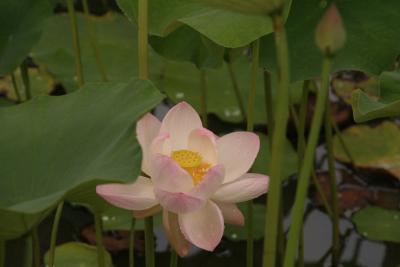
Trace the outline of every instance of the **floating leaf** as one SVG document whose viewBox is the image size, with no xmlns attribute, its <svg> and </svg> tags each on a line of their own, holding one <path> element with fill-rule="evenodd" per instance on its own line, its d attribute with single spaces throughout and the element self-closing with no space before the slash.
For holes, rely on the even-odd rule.
<svg viewBox="0 0 400 267">
<path fill-rule="evenodd" d="M 388 67 L 395 59 L 399 53 L 400 33 L 400 23 L 397 12 L 392 11 L 400 9 L 400 0 L 388 0 L 383 3 L 375 0 L 337 0 L 335 3 L 342 17 L 347 34 L 347 40 L 345 46 L 338 53 L 334 61 L 332 72 L 343 70 L 360 70 L 374 74 L 378 74 Z M 286 25 L 291 66 L 291 73 L 293 81 L 310 79 L 320 75 L 321 69 L 322 55 L 315 44 L 314 34 L 319 20 L 331 1 L 310 0 L 306 1 L 293 1 Z M 276 70 L 276 59 L 273 34 L 264 38 L 260 46 L 260 64 L 271 70 Z"/>
<path fill-rule="evenodd" d="M 362 91 L 358 90 L 353 93 L 352 100 L 352 104 L 354 117 L 355 121 L 360 122 L 367 121 L 373 119 L 387 117 L 400 116 L 400 71 L 394 71 L 392 72 L 383 72 L 380 76 L 379 84 L 380 86 L 380 95 L 378 101 L 370 97 Z"/>
<path fill-rule="evenodd" d="M 13 238 L 22 235 L 48 215 L 60 199 L 64 197 L 68 200 L 85 204 L 95 209 L 99 208 L 103 202 L 95 193 L 95 185 L 111 181 L 117 182 L 134 181 L 140 172 L 141 158 L 140 148 L 135 139 L 134 124 L 135 120 L 155 106 L 163 97 L 149 81 L 133 80 L 129 83 L 85 85 L 83 89 L 69 95 L 53 97 L 39 97 L 20 105 L 0 109 L 0 123 L 6 131 L 0 131 L 0 176 L 0 214 L 3 219 L 0 222 L 0 238 Z"/>
<path fill-rule="evenodd" d="M 395 123 L 389 122 L 385 122 L 375 127 L 371 127 L 366 125 L 359 125 L 349 128 L 342 132 L 343 139 L 353 159 L 356 166 L 363 168 L 382 169 L 400 179 L 400 129 Z M 351 162 L 336 135 L 334 138 L 334 152 L 337 159 L 343 162 Z"/>
<path fill-rule="evenodd" d="M 30 51 L 33 45 L 39 40 L 42 28 L 45 21 L 51 14 L 53 8 L 48 0 L 26 0 L 22 1 L 8 0 L 2 0 L 0 3 L 0 76 L 11 73 L 17 66 L 21 64 Z"/>
<path fill-rule="evenodd" d="M 400 212 L 396 210 L 388 210 L 377 207 L 371 206 L 362 209 L 357 212 L 353 215 L 352 220 L 355 224 L 358 232 L 366 238 L 379 241 L 383 241 L 400 242 Z"/>
<path fill-rule="evenodd" d="M 272 32 L 272 24 L 268 16 L 256 16 L 241 14 L 235 12 L 208 7 L 198 2 L 183 0 L 154 0 L 149 2 L 149 30 L 152 35 L 156 35 L 161 37 L 165 37 L 183 24 L 187 25 L 194 29 L 221 46 L 233 48 L 245 46 L 262 36 Z M 132 22 L 137 22 L 138 1 L 126 0 L 116 0 L 119 6 Z"/>
<path fill-rule="evenodd" d="M 94 246 L 90 246 L 86 244 L 78 242 L 70 242 L 57 246 L 55 250 L 55 260 L 54 265 L 58 267 L 99 267 L 98 260 L 97 248 Z M 104 251 L 104 267 L 113 267 L 111 255 L 106 251 Z M 49 252 L 46 252 L 44 259 L 47 267 L 49 263 Z"/>
</svg>

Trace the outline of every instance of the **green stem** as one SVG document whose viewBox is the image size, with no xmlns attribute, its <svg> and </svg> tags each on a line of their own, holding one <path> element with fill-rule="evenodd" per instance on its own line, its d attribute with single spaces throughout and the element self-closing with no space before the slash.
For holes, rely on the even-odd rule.
<svg viewBox="0 0 400 267">
<path fill-rule="evenodd" d="M 325 134 L 326 142 L 328 157 L 328 161 L 329 175 L 331 183 L 331 200 L 333 212 L 332 222 L 332 232 L 333 236 L 332 253 L 332 267 L 336 267 L 339 266 L 340 256 L 340 241 L 339 218 L 339 208 L 337 194 L 338 196 L 335 165 L 335 161 L 333 149 L 332 123 L 330 104 L 329 98 L 327 100 L 326 108 L 325 129 Z"/>
<path fill-rule="evenodd" d="M 4 239 L 0 239 L 0 267 L 4 267 L 5 266 L 6 250 L 6 241 Z"/>
<path fill-rule="evenodd" d="M 333 217 L 333 213 L 328 200 L 326 196 L 324 191 L 323 191 L 317 176 L 314 169 L 313 168 L 311 175 L 313 179 L 314 184 L 320 196 L 325 209 L 329 217 L 331 218 Z"/>
<path fill-rule="evenodd" d="M 139 79 L 149 79 L 148 68 L 149 70 L 148 63 L 148 0 L 139 0 L 138 3 L 138 48 L 139 70 Z"/>
<path fill-rule="evenodd" d="M 40 267 L 41 261 L 40 242 L 38 232 L 38 226 L 37 226 L 33 228 L 32 233 L 32 241 L 33 247 L 32 245 L 33 251 L 33 266 L 36 267 Z"/>
<path fill-rule="evenodd" d="M 103 243 L 103 230 L 101 216 L 97 211 L 95 212 L 94 213 L 95 226 L 96 244 L 97 248 L 98 264 L 99 267 L 105 267 L 105 259 Z"/>
<path fill-rule="evenodd" d="M 64 203 L 64 201 L 61 201 L 58 205 L 56 211 L 52 227 L 50 243 L 49 256 L 49 267 L 53 267 L 54 265 L 55 254 L 55 250 L 57 238 L 58 229 Z"/>
<path fill-rule="evenodd" d="M 172 249 L 170 253 L 170 267 L 177 267 L 178 263 L 178 256 L 174 249 Z"/>
<path fill-rule="evenodd" d="M 134 267 L 135 265 L 134 257 L 135 255 L 134 248 L 135 250 L 135 228 L 136 220 L 133 216 L 131 220 L 130 234 L 129 251 L 129 267 Z"/>
<path fill-rule="evenodd" d="M 154 243 L 153 221 L 153 217 L 149 217 L 145 218 L 145 253 L 146 263 L 146 267 L 153 267 L 155 266 Z"/>
<path fill-rule="evenodd" d="M 98 42 L 95 30 L 93 29 L 90 17 L 90 12 L 88 2 L 88 0 L 82 0 L 83 8 L 85 15 L 87 27 L 88 37 L 89 35 L 90 44 L 94 53 L 95 59 L 99 70 L 102 77 L 103 82 L 107 82 L 108 80 L 105 68 L 103 63 L 101 57 L 98 45 Z"/>
<path fill-rule="evenodd" d="M 247 115 L 247 131 L 253 131 L 254 127 L 254 117 L 255 101 L 257 86 L 257 80 L 259 65 L 259 40 L 255 40 L 252 45 L 252 57 L 251 78 L 251 82 L 248 96 Z M 247 230 L 247 252 L 246 257 L 247 267 L 253 267 L 254 263 L 254 236 L 253 229 L 254 227 L 253 204 L 252 200 L 247 202 L 246 226 Z"/>
<path fill-rule="evenodd" d="M 16 80 L 15 74 L 13 73 L 12 72 L 11 77 L 13 86 L 17 100 L 18 103 L 21 103 L 22 101 L 22 100 L 19 90 Z"/>
<path fill-rule="evenodd" d="M 207 79 L 206 70 L 202 69 L 200 71 L 200 93 L 201 111 L 201 115 L 203 123 L 203 125 L 206 129 L 208 126 L 207 107 Z"/>
<path fill-rule="evenodd" d="M 325 105 L 329 90 L 329 74 L 331 66 L 331 58 L 325 56 L 323 63 L 321 81 L 321 88 L 317 97 L 316 106 L 309 136 L 308 141 L 303 159 L 303 165 L 298 180 L 297 190 L 292 213 L 292 221 L 289 233 L 288 244 L 285 255 L 284 263 L 284 267 L 293 267 L 295 263 L 296 253 L 297 255 L 299 237 L 302 226 L 305 198 L 306 200 L 307 191 L 309 183 L 309 178 L 314 160 L 315 150 L 317 143 L 321 125 Z"/>
<path fill-rule="evenodd" d="M 228 70 L 232 84 L 232 87 L 234 91 L 237 102 L 238 105 L 241 113 L 245 121 L 246 117 L 246 113 L 244 105 L 243 100 L 239 87 L 236 76 L 234 71 L 233 64 L 231 58 L 229 58 L 229 60 L 227 63 Z"/>
<path fill-rule="evenodd" d="M 30 79 L 28 69 L 28 65 L 26 61 L 24 61 L 21 65 L 20 69 L 21 73 L 21 75 L 25 90 L 25 99 L 26 101 L 31 99 L 32 98 L 31 93 Z"/>
<path fill-rule="evenodd" d="M 331 119 L 331 123 L 333 128 L 334 128 L 336 136 L 337 136 L 342 147 L 346 155 L 349 159 L 351 164 L 355 169 L 356 167 L 353 156 L 352 156 L 350 151 L 348 147 L 344 141 L 343 137 L 340 130 L 337 125 L 335 121 Z"/>
<path fill-rule="evenodd" d="M 278 78 L 278 88 L 276 98 L 276 104 L 274 125 L 274 129 L 272 137 L 272 158 L 270 168 L 270 180 L 269 193 L 267 197 L 267 217 L 266 219 L 263 258 L 263 267 L 275 267 L 277 251 L 277 235 L 279 223 L 279 216 L 281 205 L 281 199 L 282 163 L 285 145 L 286 131 L 288 116 L 288 111 L 289 95 L 288 91 L 290 78 L 289 67 L 289 59 L 286 35 L 282 14 L 275 14 L 272 18 L 275 35 L 275 43 L 277 51 Z"/>
<path fill-rule="evenodd" d="M 74 4 L 73 0 L 66 0 L 67 2 L 67 6 L 71 24 L 71 28 L 72 34 L 73 44 L 75 55 L 75 63 L 76 73 L 78 81 L 79 86 L 82 86 L 84 83 L 84 79 L 82 63 L 81 58 L 80 44 L 78 27 L 77 22 L 74 6 Z"/>
<path fill-rule="evenodd" d="M 272 93 L 271 78 L 271 74 L 266 70 L 263 71 L 264 81 L 264 89 L 266 108 L 267 123 L 268 129 L 268 135 L 269 147 L 272 148 L 272 136 L 274 125 L 274 119 L 273 106 Z"/>
</svg>

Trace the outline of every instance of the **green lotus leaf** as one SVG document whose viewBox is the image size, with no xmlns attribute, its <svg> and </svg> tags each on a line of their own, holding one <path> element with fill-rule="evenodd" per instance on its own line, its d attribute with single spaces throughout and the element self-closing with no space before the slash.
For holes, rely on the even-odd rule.
<svg viewBox="0 0 400 267">
<path fill-rule="evenodd" d="M 353 110 L 354 118 L 356 122 L 362 122 L 378 118 L 400 116 L 400 71 L 394 71 L 392 72 L 383 72 L 380 76 L 379 84 L 380 88 L 379 87 L 380 95 L 378 100 L 374 99 L 369 96 L 361 90 L 355 91 L 352 96 L 352 106 Z"/>
<path fill-rule="evenodd" d="M 366 238 L 379 241 L 383 241 L 400 242 L 400 212 L 396 210 L 387 210 L 379 207 L 371 206 L 362 209 L 356 212 L 352 217 L 352 221 L 355 223 L 357 231 Z"/>
<path fill-rule="evenodd" d="M 45 21 L 51 14 L 52 10 L 52 6 L 48 0 L 26 0 L 22 1 L 8 0 L 2 0 L 0 3 L 0 76 L 5 75 L 10 73 L 20 65 L 30 51 L 33 45 L 39 40 L 43 25 Z"/>
<path fill-rule="evenodd" d="M 55 252 L 55 260 L 54 265 L 58 267 L 98 267 L 98 260 L 97 247 L 78 242 L 68 242 L 70 243 L 65 243 L 56 247 Z M 108 251 L 104 251 L 104 267 L 113 267 L 111 256 Z M 44 259 L 46 266 L 49 264 L 49 252 L 46 252 Z"/>
<path fill-rule="evenodd" d="M 5 239 L 17 237 L 25 233 L 49 214 L 62 198 L 90 206 L 95 211 L 103 207 L 101 198 L 95 195 L 95 184 L 110 182 L 133 182 L 140 172 L 141 158 L 140 148 L 135 138 L 134 122 L 161 101 L 162 96 L 150 82 L 133 79 L 128 83 L 88 84 L 80 90 L 65 96 L 52 97 L 48 96 L 39 97 L 20 105 L 0 108 L 0 123 L 5 131 L 0 131 L 0 163 L 0 214 L 3 219 L 0 222 L 0 237 Z"/>
<path fill-rule="evenodd" d="M 400 43 L 400 21 L 397 13 L 392 11 L 400 9 L 400 1 L 394 0 L 388 0 L 383 3 L 375 0 L 337 0 L 335 3 L 342 17 L 347 34 L 347 41 L 343 49 L 337 52 L 331 72 L 343 70 L 361 70 L 371 74 L 379 74 L 394 62 L 399 52 L 398 44 Z M 293 1 L 286 25 L 291 67 L 291 77 L 293 81 L 304 80 L 320 76 L 323 56 L 315 44 L 315 30 L 319 21 L 326 9 L 332 1 L 306 0 L 302 1 Z M 270 70 L 276 70 L 276 60 L 274 40 L 274 36 L 270 35 L 263 38 L 260 48 L 260 65 Z"/>
<path fill-rule="evenodd" d="M 394 122 L 385 122 L 375 127 L 363 125 L 352 126 L 341 133 L 345 144 L 356 166 L 361 168 L 374 169 L 381 169 L 386 171 L 398 179 L 400 179 L 400 129 Z M 341 144 L 339 139 L 336 135 L 334 138 L 334 150 L 335 156 L 339 161 L 350 163 L 351 161 L 345 152 L 345 150 Z"/>
</svg>

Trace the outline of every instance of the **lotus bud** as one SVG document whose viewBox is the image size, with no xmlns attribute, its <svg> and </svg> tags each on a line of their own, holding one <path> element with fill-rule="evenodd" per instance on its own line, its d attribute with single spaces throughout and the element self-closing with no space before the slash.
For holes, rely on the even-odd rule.
<svg viewBox="0 0 400 267">
<path fill-rule="evenodd" d="M 258 15 L 264 16 L 272 14 L 272 13 L 282 11 L 286 0 L 197 0 L 197 1 L 213 6 L 238 12 L 243 13 Z"/>
<path fill-rule="evenodd" d="M 346 40 L 346 32 L 344 28 L 341 16 L 335 4 L 331 4 L 331 5 L 325 13 L 319 23 L 316 30 L 316 43 L 318 47 L 324 54 L 329 55 L 333 55 L 338 50 L 343 47 Z"/>
</svg>

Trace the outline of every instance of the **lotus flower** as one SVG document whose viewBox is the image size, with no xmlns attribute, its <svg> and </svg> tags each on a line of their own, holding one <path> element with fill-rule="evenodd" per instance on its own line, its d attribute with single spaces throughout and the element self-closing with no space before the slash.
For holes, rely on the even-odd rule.
<svg viewBox="0 0 400 267">
<path fill-rule="evenodd" d="M 205 250 L 212 251 L 219 243 L 223 235 L 224 223 L 244 225 L 244 217 L 235 203 L 246 201 L 257 197 L 267 191 L 269 178 L 262 174 L 247 173 L 256 158 L 260 145 L 258 136 L 250 132 L 235 132 L 219 137 L 203 127 L 199 116 L 189 104 L 182 102 L 172 108 L 161 122 L 157 118 L 150 114 L 145 115 L 137 124 L 137 137 L 143 152 L 142 171 L 151 178 L 140 176 L 133 184 L 107 184 L 97 186 L 96 192 L 110 203 L 121 208 L 132 210 L 135 217 L 142 218 L 163 210 L 163 222 L 169 241 L 180 256 L 184 256 L 188 253 L 191 243 Z"/>
</svg>

